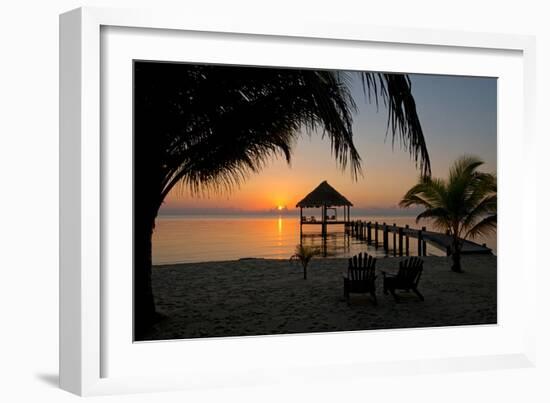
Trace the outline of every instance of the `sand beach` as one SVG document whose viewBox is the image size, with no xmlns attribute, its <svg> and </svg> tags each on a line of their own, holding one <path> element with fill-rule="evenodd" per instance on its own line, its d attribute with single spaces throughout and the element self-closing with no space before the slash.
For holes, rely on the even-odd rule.
<svg viewBox="0 0 550 403">
<path fill-rule="evenodd" d="M 366 295 L 352 295 L 350 306 L 344 301 L 342 273 L 347 269 L 347 259 L 317 259 L 312 261 L 308 269 L 308 279 L 304 281 L 301 267 L 286 260 L 266 259 L 247 259 L 232 261 L 163 265 L 153 267 L 152 281 L 157 310 L 167 317 L 154 326 L 143 340 L 149 340 L 282 334 L 461 325 L 494 324 L 497 320 L 497 257 L 492 255 L 463 256 L 463 274 L 450 271 L 449 257 L 424 256 L 424 270 L 418 287 L 426 299 L 423 303 L 412 293 L 401 293 L 401 302 L 396 303 L 391 295 L 384 295 L 382 291 L 382 274 L 378 273 L 377 284 L 378 306 Z M 377 271 L 396 272 L 400 258 L 378 258 Z"/>
</svg>

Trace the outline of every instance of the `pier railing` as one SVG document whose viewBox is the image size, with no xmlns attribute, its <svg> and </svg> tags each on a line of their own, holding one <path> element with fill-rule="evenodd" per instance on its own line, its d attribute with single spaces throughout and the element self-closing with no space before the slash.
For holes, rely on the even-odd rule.
<svg viewBox="0 0 550 403">
<path fill-rule="evenodd" d="M 427 256 L 427 243 L 441 250 L 445 251 L 447 255 L 450 255 L 452 239 L 450 235 L 426 230 L 426 226 L 419 229 L 410 228 L 408 224 L 402 227 L 395 224 L 389 225 L 385 222 L 354 220 L 346 223 L 346 234 L 377 248 L 381 247 L 389 255 L 393 253 L 394 256 L 407 256 L 411 255 L 411 238 L 416 240 L 415 252 L 419 256 Z M 480 245 L 468 240 L 463 240 L 462 254 L 488 254 L 493 251 L 484 244 Z M 390 235 L 392 238 L 391 246 L 389 240 Z"/>
</svg>

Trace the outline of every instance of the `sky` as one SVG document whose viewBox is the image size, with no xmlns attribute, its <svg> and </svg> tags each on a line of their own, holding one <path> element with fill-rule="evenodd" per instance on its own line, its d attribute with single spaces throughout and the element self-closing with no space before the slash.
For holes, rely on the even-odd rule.
<svg viewBox="0 0 550 403">
<path fill-rule="evenodd" d="M 287 164 L 283 158 L 275 159 L 259 173 L 251 176 L 241 187 L 230 193 L 193 196 L 184 187 L 176 186 L 167 197 L 159 214 L 244 211 L 261 212 L 284 206 L 293 211 L 297 202 L 325 180 L 351 201 L 355 210 L 380 211 L 386 213 L 399 212 L 398 202 L 408 189 L 418 181 L 419 172 L 409 154 L 397 145 L 392 150 L 391 135 L 385 138 L 387 111 L 381 103 L 377 112 L 376 103 L 369 104 L 364 96 L 359 78 L 352 80 L 352 94 L 357 105 L 353 126 L 354 142 L 362 160 L 362 176 L 355 182 L 349 170 L 341 171 L 331 153 L 329 140 L 318 135 L 302 135 L 294 147 L 291 164 Z M 468 153 L 479 157 L 486 163 L 479 169 L 496 174 L 497 154 L 497 79 L 493 78 L 429 75 L 410 75 L 413 94 L 427 145 L 434 177 L 446 177 L 449 167 L 456 158 Z"/>
</svg>

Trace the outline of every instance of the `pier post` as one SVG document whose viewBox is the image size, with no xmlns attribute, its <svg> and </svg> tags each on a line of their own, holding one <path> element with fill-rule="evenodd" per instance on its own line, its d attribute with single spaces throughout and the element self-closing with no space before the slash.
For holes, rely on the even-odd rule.
<svg viewBox="0 0 550 403">
<path fill-rule="evenodd" d="M 427 247 L 426 242 L 423 237 L 423 242 L 422 246 L 423 256 L 426 256 L 427 254 L 427 249 L 426 251 Z M 424 232 L 426 231 L 426 227 L 424 225 L 422 228 L 423 233 Z"/>
<path fill-rule="evenodd" d="M 348 210 L 346 206 L 344 206 L 344 219 L 345 223 L 348 223 L 350 219 Z"/>
<path fill-rule="evenodd" d="M 386 223 L 382 223 L 382 231 L 383 229 L 382 238 L 382 242 L 384 242 L 384 250 L 387 254 L 388 252 L 388 225 L 387 227 Z"/>
<path fill-rule="evenodd" d="M 418 244 L 418 256 L 422 256 L 422 231 L 420 230 L 418 230 L 418 236 L 417 234 Z"/>
<path fill-rule="evenodd" d="M 405 239 L 405 242 L 406 256 L 409 256 L 409 231 L 407 231 Z M 408 224 L 404 227 L 408 230 L 409 229 L 409 225 Z"/>
<path fill-rule="evenodd" d="M 371 244 L 372 239 L 371 234 L 371 224 L 370 220 L 367 224 L 367 243 L 370 244 Z"/>
<path fill-rule="evenodd" d="M 401 227 L 400 226 L 398 230 L 399 234 L 399 256 L 403 256 L 403 228 Z"/>
<path fill-rule="evenodd" d="M 375 248 L 378 248 L 378 225 L 379 227 L 377 220 L 375 223 L 375 233 L 374 231 L 375 239 Z"/>
<path fill-rule="evenodd" d="M 393 244 L 393 255 L 396 256 L 396 230 L 397 228 L 395 223 L 393 223 L 392 234 L 393 232 L 393 240 L 392 238 Z"/>
<path fill-rule="evenodd" d="M 303 218 L 303 210 L 301 206 L 300 209 L 300 245 L 302 245 L 302 234 Z"/>
<path fill-rule="evenodd" d="M 322 207 L 322 235 L 323 239 L 326 239 L 327 232 L 326 223 L 326 207 L 324 204 Z"/>
<path fill-rule="evenodd" d="M 385 230 L 385 235 L 386 241 L 385 239 L 386 247 L 386 253 L 389 254 L 390 247 L 389 242 L 389 226 L 387 223 L 385 226 L 386 232 Z"/>
</svg>

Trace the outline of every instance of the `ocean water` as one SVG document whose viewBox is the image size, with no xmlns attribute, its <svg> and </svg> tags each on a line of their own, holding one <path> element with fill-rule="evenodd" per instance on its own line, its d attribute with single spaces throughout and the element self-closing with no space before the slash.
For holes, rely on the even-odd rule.
<svg viewBox="0 0 550 403">
<path fill-rule="evenodd" d="M 183 216 L 161 216 L 157 218 L 153 239 L 153 265 L 166 264 L 233 260 L 248 258 L 288 259 L 294 252 L 296 245 L 300 243 L 300 218 L 293 215 L 272 215 L 254 216 L 239 215 L 225 216 L 220 215 L 202 216 L 193 215 Z M 325 253 L 327 258 L 334 257 L 348 257 L 363 251 L 381 257 L 386 255 L 382 247 L 376 248 L 354 238 L 345 235 L 343 225 L 329 225 L 326 243 L 323 243 L 320 233 L 321 228 L 317 225 L 304 225 L 302 243 L 318 247 Z M 401 226 L 408 224 L 411 228 L 420 228 L 425 225 L 428 230 L 432 229 L 428 223 L 416 224 L 414 216 L 352 216 L 352 218 Z M 486 243 L 496 255 L 496 234 L 490 237 L 476 239 L 476 243 Z M 444 252 L 427 243 L 427 255 L 444 256 Z M 410 254 L 416 253 L 417 245 L 416 239 L 410 238 Z M 390 250 L 392 249 L 392 234 L 389 238 Z M 382 241 L 381 231 L 378 242 Z"/>
</svg>

